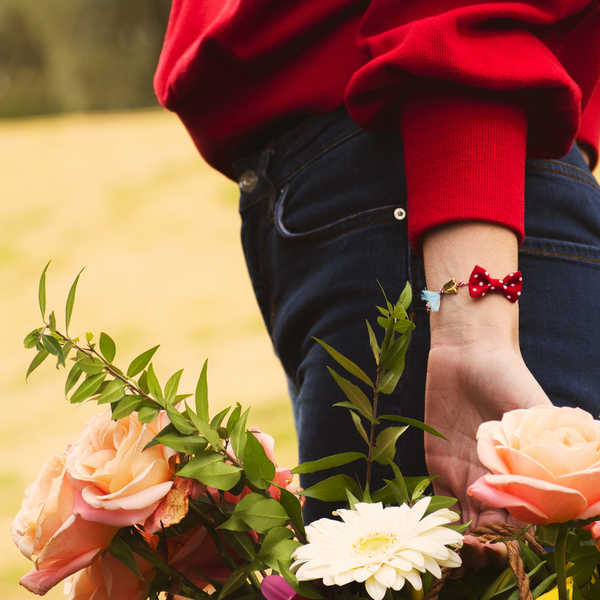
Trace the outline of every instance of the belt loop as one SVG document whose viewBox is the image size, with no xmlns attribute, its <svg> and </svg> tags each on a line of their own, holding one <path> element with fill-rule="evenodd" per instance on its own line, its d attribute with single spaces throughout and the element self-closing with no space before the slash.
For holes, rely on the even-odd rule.
<svg viewBox="0 0 600 600">
<path fill-rule="evenodd" d="M 274 145 L 275 147 L 275 142 L 271 142 L 264 148 L 266 149 L 262 152 L 258 168 L 259 176 L 265 184 L 268 190 L 269 203 L 268 204 L 268 213 L 267 215 L 270 222 L 273 222 L 274 216 L 273 206 L 276 198 L 276 188 L 272 181 L 269 178 L 267 174 L 271 157 L 275 154 Z"/>
</svg>

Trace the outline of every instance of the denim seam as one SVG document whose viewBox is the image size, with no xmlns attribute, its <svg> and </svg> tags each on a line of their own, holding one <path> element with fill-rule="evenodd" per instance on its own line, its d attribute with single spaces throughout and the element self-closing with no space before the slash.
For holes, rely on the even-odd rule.
<svg viewBox="0 0 600 600">
<path fill-rule="evenodd" d="M 355 135 L 364 131 L 362 128 L 358 127 L 352 130 L 341 137 L 336 139 L 327 146 L 321 150 L 315 155 L 310 158 L 289 175 L 284 178 L 283 180 L 279 181 L 276 187 L 280 187 L 289 181 L 305 168 L 313 162 L 317 160 L 336 146 L 342 143 Z"/>
<path fill-rule="evenodd" d="M 319 239 L 313 242 L 304 240 L 309 236 L 320 234 L 322 232 L 309 233 L 301 238 L 295 238 L 283 237 L 287 241 L 299 245 L 307 245 L 307 246 L 320 244 L 338 238 L 347 234 L 364 228 L 383 223 L 392 222 L 397 220 L 393 217 L 365 223 L 343 231 L 337 234 L 323 239 Z"/>
<path fill-rule="evenodd" d="M 592 177 L 590 177 L 590 173 L 586 172 L 585 170 L 570 164 L 563 162 L 562 162 L 558 160 L 549 159 L 542 161 L 544 162 L 556 164 L 564 167 L 570 169 L 577 171 L 585 175 L 588 180 L 592 179 Z"/>
<path fill-rule="evenodd" d="M 582 182 L 590 186 L 596 191 L 600 193 L 600 187 L 594 184 L 588 180 L 565 173 L 549 169 L 531 167 L 527 167 L 527 170 L 532 171 L 542 172 L 546 172 L 563 176 Z"/>
<path fill-rule="evenodd" d="M 570 254 L 538 250 L 522 248 L 518 252 L 525 253 L 529 253 L 545 255 L 562 257 L 576 259 L 596 263 L 600 263 L 600 259 L 589 258 L 576 255 L 570 255 Z"/>
<path fill-rule="evenodd" d="M 269 318 L 270 334 L 273 330 L 275 311 L 273 284 L 270 267 L 268 262 L 265 238 L 265 219 L 266 217 L 264 204 L 261 208 L 260 221 L 260 244 L 263 266 L 265 270 L 265 276 L 267 283 L 269 294 L 269 300 L 270 320 Z"/>
</svg>

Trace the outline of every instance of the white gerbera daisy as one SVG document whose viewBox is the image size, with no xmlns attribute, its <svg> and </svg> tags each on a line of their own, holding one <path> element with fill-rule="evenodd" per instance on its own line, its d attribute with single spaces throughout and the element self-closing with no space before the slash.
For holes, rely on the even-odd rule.
<svg viewBox="0 0 600 600">
<path fill-rule="evenodd" d="M 412 508 L 405 504 L 399 507 L 384 508 L 382 503 L 357 503 L 354 510 L 340 510 L 332 514 L 342 517 L 343 522 L 327 519 L 316 520 L 306 528 L 308 543 L 298 548 L 292 555 L 295 561 L 291 567 L 299 580 L 309 580 L 322 579 L 324 584 L 342 586 L 353 581 L 364 582 L 367 591 L 373 600 L 382 600 L 388 587 L 400 591 L 407 579 L 416 590 L 423 588 L 420 574 L 428 570 L 437 578 L 441 577 L 440 566 L 457 567 L 461 565 L 461 560 L 457 553 L 447 547 L 460 548 L 464 537 L 459 533 L 443 526 L 459 519 L 458 514 L 447 509 L 439 510 L 423 518 L 430 501 L 429 496 L 416 503 Z"/>
</svg>

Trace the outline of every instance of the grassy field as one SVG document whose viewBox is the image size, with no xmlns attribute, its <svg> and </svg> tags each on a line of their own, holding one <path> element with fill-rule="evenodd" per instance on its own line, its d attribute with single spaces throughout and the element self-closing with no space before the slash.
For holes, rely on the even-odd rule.
<svg viewBox="0 0 600 600">
<path fill-rule="evenodd" d="M 249 421 L 276 437 L 276 453 L 280 466 L 295 465 L 295 437 L 283 374 L 274 356 L 248 281 L 239 240 L 239 217 L 237 211 L 237 186 L 202 163 L 178 119 L 162 111 L 79 115 L 0 123 L 0 313 L 4 315 L 0 347 L 0 414 L 0 599 L 9 600 L 32 598 L 17 582 L 32 565 L 20 554 L 10 539 L 10 525 L 19 508 L 25 487 L 35 478 L 44 461 L 76 440 L 83 423 L 99 409 L 91 403 L 75 409 L 64 400 L 64 372 L 57 372 L 49 360 L 25 381 L 25 373 L 34 353 L 23 348 L 23 336 L 41 324 L 37 300 L 37 284 L 44 265 L 52 258 L 48 274 L 48 305 L 64 323 L 64 306 L 69 287 L 83 266 L 70 332 L 82 336 L 88 331 L 109 333 L 117 343 L 117 363 L 126 366 L 141 351 L 161 343 L 153 364 L 162 383 L 179 368 L 185 368 L 180 390 L 192 392 L 204 360 L 209 357 L 209 384 L 211 407 L 214 412 L 236 401 L 252 407 Z M 45 597 L 51 600 L 64 598 L 60 584 Z"/>
</svg>

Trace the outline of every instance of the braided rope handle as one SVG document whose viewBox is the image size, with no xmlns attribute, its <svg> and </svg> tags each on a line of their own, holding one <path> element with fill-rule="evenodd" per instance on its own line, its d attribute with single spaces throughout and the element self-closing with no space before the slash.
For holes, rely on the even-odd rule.
<svg viewBox="0 0 600 600">
<path fill-rule="evenodd" d="M 529 580 L 525 571 L 522 559 L 520 554 L 516 547 L 510 542 L 503 542 L 507 549 L 509 564 L 513 572 L 519 591 L 520 600 L 532 600 L 532 596 L 529 585 Z M 487 542 L 514 536 L 521 529 L 509 524 L 492 524 L 474 528 L 467 532 L 467 534 L 475 537 L 481 542 Z M 437 600 L 444 586 L 452 571 L 451 568 L 444 567 L 442 570 L 442 577 L 433 582 L 427 594 L 423 600 Z M 530 549 L 539 555 L 545 554 L 545 551 L 530 533 L 526 532 L 519 537 L 527 542 Z"/>
</svg>

